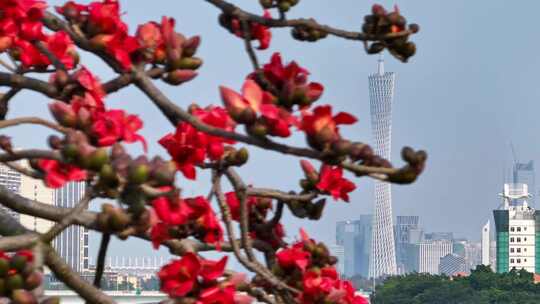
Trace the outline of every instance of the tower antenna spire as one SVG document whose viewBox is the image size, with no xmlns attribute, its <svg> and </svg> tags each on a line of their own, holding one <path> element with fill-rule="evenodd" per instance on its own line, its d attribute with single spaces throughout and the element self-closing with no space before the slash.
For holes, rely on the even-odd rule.
<svg viewBox="0 0 540 304">
<path fill-rule="evenodd" d="M 384 57 L 382 53 L 382 51 L 379 55 L 378 62 L 378 73 L 379 75 L 383 75 L 384 73 Z"/>
</svg>

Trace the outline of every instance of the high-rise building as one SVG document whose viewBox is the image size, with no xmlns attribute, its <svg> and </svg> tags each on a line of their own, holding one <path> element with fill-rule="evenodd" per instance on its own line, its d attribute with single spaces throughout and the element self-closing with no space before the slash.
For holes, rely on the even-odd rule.
<svg viewBox="0 0 540 304">
<path fill-rule="evenodd" d="M 372 236 L 371 257 L 371 261 L 369 269 L 369 277 L 375 277 L 396 274 L 397 272 L 393 225 L 393 220 L 391 200 L 391 185 L 388 183 L 377 181 L 375 183 L 375 195 Z M 386 159 L 390 159 L 391 154 L 391 141 L 392 103 L 394 92 L 395 73 L 384 71 L 384 63 L 381 57 L 378 62 L 378 71 L 368 77 L 369 84 L 371 122 L 374 141 L 374 150 L 376 154 Z"/>
<path fill-rule="evenodd" d="M 347 277 L 351 277 L 355 275 L 360 275 L 364 277 L 368 276 L 369 265 L 371 249 L 372 225 L 372 215 L 360 215 L 359 220 L 349 221 L 341 221 L 336 223 L 336 244 L 344 247 L 344 273 Z"/>
<path fill-rule="evenodd" d="M 78 272 L 82 272 L 88 269 L 88 230 L 83 227 L 72 225 L 66 229 L 58 236 L 54 240 L 54 247 L 67 264 L 73 269 Z M 85 182 L 70 182 L 63 187 L 55 191 L 55 205 L 59 207 L 72 208 L 82 199 L 85 193 Z"/>
<path fill-rule="evenodd" d="M 344 246 L 334 244 L 328 246 L 328 250 L 329 250 L 331 255 L 336 257 L 338 259 L 337 268 L 338 271 L 340 275 L 344 275 L 345 273 L 345 251 Z"/>
<path fill-rule="evenodd" d="M 482 229 L 482 237 L 481 241 L 482 247 L 482 264 L 486 266 L 490 265 L 490 222 L 489 219 Z"/>
<path fill-rule="evenodd" d="M 396 256 L 398 271 L 401 274 L 406 272 L 405 264 L 407 259 L 406 256 L 407 251 L 405 245 L 411 243 L 411 230 L 418 229 L 419 217 L 417 216 L 397 216 L 395 233 L 396 243 Z"/>
<path fill-rule="evenodd" d="M 512 176 L 514 185 L 519 183 L 528 185 L 528 192 L 533 196 L 529 198 L 528 202 L 529 206 L 536 207 L 535 202 L 536 204 L 536 197 L 535 172 L 534 161 L 530 160 L 529 162 L 525 163 L 518 162 L 514 163 L 512 170 Z"/>
<path fill-rule="evenodd" d="M 0 185 L 5 187 L 13 193 L 20 194 L 22 174 L 12 169 L 5 165 L 0 164 Z M 20 220 L 20 214 L 15 212 L 10 209 L 3 206 L 0 206 L 2 209 L 12 216 L 15 220 Z"/>
<path fill-rule="evenodd" d="M 435 274 L 439 274 L 439 269 L 440 259 L 448 254 L 453 253 L 453 242 L 446 240 L 426 240 L 413 244 L 412 243 L 407 245 L 407 261 L 406 265 L 407 267 L 406 272 L 414 272 Z"/>
<path fill-rule="evenodd" d="M 45 204 L 54 205 L 54 190 L 45 186 L 41 180 L 35 179 L 22 174 L 21 179 L 20 195 L 26 198 L 40 202 Z M 30 230 L 42 233 L 46 232 L 53 226 L 53 222 L 33 216 L 22 214 L 20 216 L 20 223 L 25 227 Z"/>
<path fill-rule="evenodd" d="M 503 203 L 501 208 L 493 211 L 494 215 L 496 231 L 496 272 L 501 273 L 506 272 L 514 268 L 519 269 L 524 269 L 530 272 L 536 273 L 540 273 L 540 254 L 536 256 L 536 252 L 540 252 L 540 231 L 536 231 L 536 227 L 540 227 L 540 211 L 536 211 L 528 205 L 528 199 L 531 197 L 528 191 L 528 185 L 520 183 L 518 184 L 504 184 L 503 193 L 501 193 Z"/>
<path fill-rule="evenodd" d="M 457 273 L 462 272 L 467 273 L 469 270 L 466 264 L 466 261 L 464 257 L 454 254 L 450 253 L 440 258 L 439 270 L 439 274 L 444 274 L 450 276 L 456 275 Z"/>
</svg>

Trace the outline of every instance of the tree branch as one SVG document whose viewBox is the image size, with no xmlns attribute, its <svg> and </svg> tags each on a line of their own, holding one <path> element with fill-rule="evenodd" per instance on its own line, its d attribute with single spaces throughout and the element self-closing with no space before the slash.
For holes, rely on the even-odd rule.
<svg viewBox="0 0 540 304">
<path fill-rule="evenodd" d="M 399 32 L 388 34 L 383 36 L 371 35 L 359 32 L 348 31 L 339 29 L 326 25 L 319 24 L 318 22 L 313 19 L 279 19 L 267 18 L 247 12 L 236 6 L 224 0 L 205 0 L 215 6 L 225 13 L 241 20 L 255 22 L 263 25 L 269 27 L 283 28 L 286 27 L 303 27 L 322 31 L 335 36 L 351 40 L 368 41 L 373 41 L 389 39 L 407 36 L 413 33 L 407 29 Z"/>
<path fill-rule="evenodd" d="M 91 303 L 109 304 L 113 304 L 117 303 L 108 296 L 75 273 L 62 259 L 58 254 L 50 245 L 46 245 L 44 249 L 46 252 L 45 256 L 46 260 L 46 264 L 51 271 L 55 274 L 55 276 L 87 301 Z"/>
</svg>

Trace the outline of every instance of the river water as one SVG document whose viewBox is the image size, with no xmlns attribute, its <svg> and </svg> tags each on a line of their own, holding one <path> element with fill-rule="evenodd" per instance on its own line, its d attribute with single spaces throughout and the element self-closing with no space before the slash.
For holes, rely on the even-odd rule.
<svg viewBox="0 0 540 304">
<path fill-rule="evenodd" d="M 156 292 L 143 292 L 142 294 L 138 295 L 133 292 L 121 292 L 113 291 L 111 292 L 106 292 L 106 294 L 110 295 L 117 303 L 122 304 L 137 304 L 154 303 L 158 303 L 167 298 L 162 293 Z M 73 292 L 69 291 L 46 291 L 45 294 L 51 296 L 59 296 L 61 300 L 61 304 L 81 304 L 85 302 Z"/>
</svg>

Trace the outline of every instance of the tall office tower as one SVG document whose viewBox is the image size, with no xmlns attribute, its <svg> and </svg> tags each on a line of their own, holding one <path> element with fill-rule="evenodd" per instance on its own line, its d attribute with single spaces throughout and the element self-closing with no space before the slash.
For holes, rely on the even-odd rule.
<svg viewBox="0 0 540 304">
<path fill-rule="evenodd" d="M 450 253 L 440 258 L 439 269 L 439 274 L 444 274 L 449 276 L 453 276 L 459 273 L 466 273 L 470 270 L 467 266 L 465 258 L 456 254 Z"/>
<path fill-rule="evenodd" d="M 396 256 L 398 272 L 401 274 L 406 272 L 406 267 L 405 266 L 407 258 L 406 257 L 407 250 L 406 249 L 406 244 L 411 243 L 411 230 L 415 230 L 418 229 L 419 216 L 397 216 L 396 227 L 395 231 L 396 245 Z"/>
<path fill-rule="evenodd" d="M 338 259 L 337 268 L 338 272 L 341 276 L 345 274 L 345 251 L 344 247 L 345 246 L 333 244 L 335 245 L 330 245 L 329 244 L 328 249 L 331 255 L 336 257 Z"/>
<path fill-rule="evenodd" d="M 88 269 L 88 230 L 83 227 L 73 225 L 66 229 L 58 236 L 54 240 L 54 246 L 64 261 L 76 271 L 80 273 Z M 63 187 L 55 191 L 55 205 L 60 207 L 73 208 L 81 199 L 85 193 L 85 182 L 70 182 Z"/>
<path fill-rule="evenodd" d="M 427 240 L 434 240 L 432 241 L 439 240 L 445 240 L 452 241 L 454 238 L 453 232 L 434 232 L 430 233 L 426 233 L 423 237 Z"/>
<path fill-rule="evenodd" d="M 22 174 L 0 163 L 0 185 L 4 186 L 9 190 L 14 193 L 20 194 Z M 20 220 L 20 214 L 15 212 L 10 209 L 0 205 L 1 210 L 2 209 L 12 216 L 15 220 Z"/>
<path fill-rule="evenodd" d="M 360 215 L 360 219 L 353 221 L 341 221 L 336 223 L 336 244 L 344 247 L 344 273 L 347 277 L 351 277 L 355 275 L 360 275 L 367 278 L 369 269 L 371 248 L 372 226 L 372 215 Z"/>
<path fill-rule="evenodd" d="M 536 252 L 540 252 L 540 232 L 535 228 L 540 226 L 540 211 L 536 211 L 528 205 L 528 200 L 531 196 L 528 192 L 528 184 L 504 184 L 503 193 L 501 193 L 503 201 L 502 207 L 493 211 L 494 215 L 496 231 L 496 271 L 499 273 L 504 273 L 514 268 L 519 269 L 524 269 L 530 272 L 536 273 L 540 273 L 540 254 L 536 255 Z"/>
<path fill-rule="evenodd" d="M 372 250 L 369 272 L 369 277 L 378 277 L 384 275 L 391 275 L 397 273 L 393 225 L 393 220 L 391 200 L 391 185 L 387 183 L 375 181 L 375 197 L 373 223 Z M 390 159 L 391 153 L 391 118 L 392 113 L 391 109 L 394 92 L 395 73 L 384 71 L 384 63 L 381 56 L 378 62 L 378 71 L 368 77 L 369 84 L 371 122 L 374 141 L 374 149 L 376 154 L 386 159 Z"/>
<path fill-rule="evenodd" d="M 20 194 L 26 198 L 38 201 L 45 204 L 51 205 L 55 205 L 54 196 L 54 190 L 45 186 L 42 180 L 35 179 L 22 174 L 21 181 Z M 22 214 L 20 216 L 20 223 L 25 227 L 30 230 L 38 232 L 43 233 L 47 231 L 52 227 L 53 223 L 49 221 L 36 217 L 28 215 Z"/>
<path fill-rule="evenodd" d="M 435 274 L 439 274 L 439 269 L 440 259 L 448 254 L 453 253 L 453 242 L 448 240 L 424 240 L 417 243 L 411 243 L 406 245 L 407 254 L 406 267 L 406 272 L 414 272 Z"/>
<path fill-rule="evenodd" d="M 490 265 L 490 222 L 489 219 L 482 229 L 482 237 L 481 241 L 482 247 L 481 251 L 482 257 L 481 263 L 486 266 Z"/>
<path fill-rule="evenodd" d="M 520 183 L 527 184 L 529 193 L 533 196 L 528 200 L 528 204 L 533 207 L 536 207 L 535 202 L 536 204 L 536 198 L 537 192 L 536 194 L 535 176 L 534 161 L 530 160 L 529 162 L 525 163 L 518 162 L 514 163 L 512 175 L 514 185 Z"/>
</svg>

